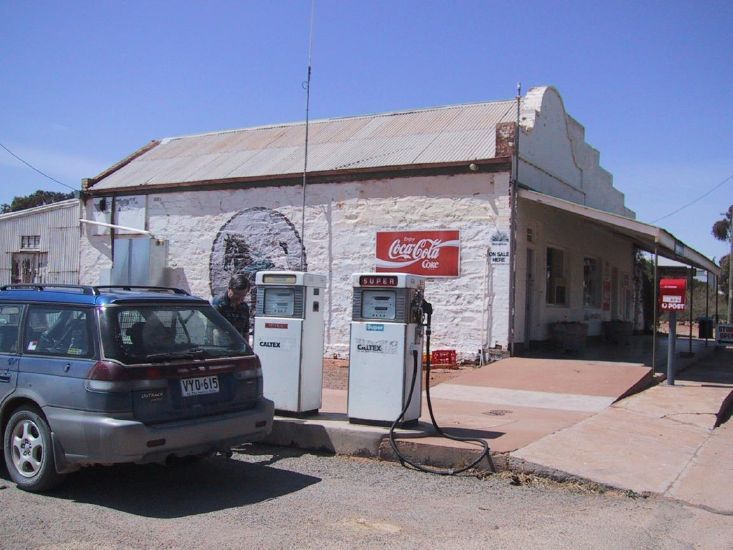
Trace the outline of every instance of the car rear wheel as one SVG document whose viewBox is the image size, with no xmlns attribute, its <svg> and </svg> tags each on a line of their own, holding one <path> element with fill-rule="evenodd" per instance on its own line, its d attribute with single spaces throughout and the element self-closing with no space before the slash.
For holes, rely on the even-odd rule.
<svg viewBox="0 0 733 550">
<path fill-rule="evenodd" d="M 56 472 L 50 429 L 44 417 L 34 408 L 24 407 L 17 410 L 11 417 L 6 427 L 4 437 L 4 453 L 6 465 L 10 476 L 20 489 L 32 492 L 38 492 L 50 489 L 62 481 L 64 476 Z"/>
</svg>

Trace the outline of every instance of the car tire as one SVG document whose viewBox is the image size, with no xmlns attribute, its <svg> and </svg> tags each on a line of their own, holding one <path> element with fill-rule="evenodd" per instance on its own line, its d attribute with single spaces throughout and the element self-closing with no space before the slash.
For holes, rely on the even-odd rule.
<svg viewBox="0 0 733 550">
<path fill-rule="evenodd" d="M 5 462 L 10 476 L 19 488 L 31 492 L 40 492 L 48 490 L 59 484 L 65 476 L 56 472 L 51 433 L 49 426 L 42 414 L 37 409 L 30 407 L 22 407 L 14 412 L 7 423 L 3 440 Z"/>
</svg>

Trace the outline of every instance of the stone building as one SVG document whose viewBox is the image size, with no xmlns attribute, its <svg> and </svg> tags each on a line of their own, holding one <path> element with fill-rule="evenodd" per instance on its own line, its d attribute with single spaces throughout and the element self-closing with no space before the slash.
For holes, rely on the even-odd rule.
<svg viewBox="0 0 733 550">
<path fill-rule="evenodd" d="M 310 122 L 307 185 L 303 186 L 305 124 L 301 123 L 266 126 L 154 141 L 84 184 L 87 222 L 82 233 L 80 270 L 82 283 L 112 282 L 168 284 L 208 298 L 224 289 L 231 273 L 273 269 L 307 270 L 327 274 L 329 283 L 326 295 L 326 352 L 341 355 L 347 353 L 352 291 L 350 275 L 361 271 L 414 269 L 428 276 L 426 296 L 434 304 L 433 347 L 456 348 L 463 357 L 473 357 L 478 349 L 497 348 L 518 350 L 530 341 L 548 339 L 550 324 L 559 320 L 585 322 L 591 335 L 600 334 L 602 322 L 635 318 L 634 255 L 638 247 L 714 271 L 713 263 L 659 228 L 636 222 L 609 174 L 599 163 L 599 152 L 585 142 L 584 128 L 566 113 L 560 94 L 551 86 L 531 89 L 519 102 L 519 136 L 516 140 L 517 100 L 508 100 Z"/>
</svg>

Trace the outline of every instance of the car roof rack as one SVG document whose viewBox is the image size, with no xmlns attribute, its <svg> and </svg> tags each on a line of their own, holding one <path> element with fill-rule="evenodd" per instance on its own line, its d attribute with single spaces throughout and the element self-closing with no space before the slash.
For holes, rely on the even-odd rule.
<svg viewBox="0 0 733 550">
<path fill-rule="evenodd" d="M 24 290 L 51 291 L 55 290 L 64 291 L 77 291 L 77 293 L 88 295 L 92 295 L 97 294 L 92 286 L 84 285 L 56 284 L 43 284 L 21 283 L 0 286 L 0 291 L 13 290 Z"/>
<path fill-rule="evenodd" d="M 172 287 L 149 286 L 141 285 L 104 285 L 91 287 L 98 293 L 101 291 L 120 290 L 129 291 L 164 292 L 182 295 L 190 296 L 190 294 L 184 290 L 178 288 Z"/>
<path fill-rule="evenodd" d="M 57 284 L 48 284 L 18 283 L 17 284 L 5 285 L 0 287 L 0 291 L 13 290 L 59 291 L 76 291 L 76 293 L 87 295 L 98 295 L 106 291 L 111 291 L 118 290 L 168 293 L 180 295 L 190 296 L 190 294 L 184 290 L 172 287 L 147 286 L 143 285 L 103 285 L 99 286 L 83 285 Z"/>
</svg>

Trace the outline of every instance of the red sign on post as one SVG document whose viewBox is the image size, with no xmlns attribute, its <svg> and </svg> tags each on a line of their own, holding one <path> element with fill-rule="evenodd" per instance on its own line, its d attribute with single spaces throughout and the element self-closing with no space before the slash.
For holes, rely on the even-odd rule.
<svg viewBox="0 0 733 550">
<path fill-rule="evenodd" d="M 660 304 L 662 310 L 684 310 L 686 306 L 686 301 L 687 279 L 661 279 L 659 283 L 659 288 L 660 294 L 659 298 Z"/>
<path fill-rule="evenodd" d="M 429 277 L 458 277 L 460 265 L 460 232 L 456 230 L 442 231 L 376 232 L 376 272 L 394 272 L 407 273 Z"/>
</svg>

